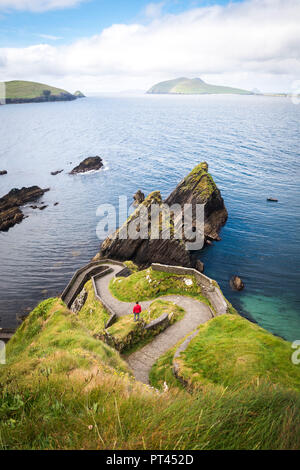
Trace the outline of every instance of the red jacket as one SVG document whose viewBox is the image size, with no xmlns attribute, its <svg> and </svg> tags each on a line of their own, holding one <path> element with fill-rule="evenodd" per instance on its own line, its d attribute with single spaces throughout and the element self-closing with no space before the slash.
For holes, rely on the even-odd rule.
<svg viewBox="0 0 300 470">
<path fill-rule="evenodd" d="M 133 309 L 133 313 L 136 314 L 137 314 L 141 313 L 142 309 L 140 305 L 138 304 L 136 304 Z"/>
</svg>

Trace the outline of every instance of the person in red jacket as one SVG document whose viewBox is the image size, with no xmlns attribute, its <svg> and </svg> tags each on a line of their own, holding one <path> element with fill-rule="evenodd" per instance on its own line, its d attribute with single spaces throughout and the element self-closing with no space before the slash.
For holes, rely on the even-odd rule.
<svg viewBox="0 0 300 470">
<path fill-rule="evenodd" d="M 139 302 L 136 302 L 136 303 L 133 309 L 134 317 L 134 321 L 138 321 L 140 320 L 140 314 L 142 310 L 141 305 L 140 307 Z M 137 320 L 136 319 L 137 317 Z"/>
</svg>

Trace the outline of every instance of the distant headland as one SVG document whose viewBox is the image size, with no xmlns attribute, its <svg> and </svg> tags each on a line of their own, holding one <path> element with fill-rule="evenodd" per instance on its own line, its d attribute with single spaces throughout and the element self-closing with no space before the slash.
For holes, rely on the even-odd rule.
<svg viewBox="0 0 300 470">
<path fill-rule="evenodd" d="M 82 92 L 78 91 L 76 93 L 72 94 L 65 90 L 50 86 L 45 84 L 28 81 L 23 81 L 15 80 L 11 81 L 5 82 L 5 92 L 6 104 L 28 103 L 62 101 L 71 101 L 79 98 L 83 98 L 84 96 Z"/>
<path fill-rule="evenodd" d="M 149 94 L 229 94 L 250 95 L 254 94 L 253 92 L 241 89 L 224 86 L 212 85 L 205 82 L 199 78 L 190 79 L 183 77 L 172 80 L 164 81 L 157 84 L 150 88 L 147 92 Z"/>
</svg>

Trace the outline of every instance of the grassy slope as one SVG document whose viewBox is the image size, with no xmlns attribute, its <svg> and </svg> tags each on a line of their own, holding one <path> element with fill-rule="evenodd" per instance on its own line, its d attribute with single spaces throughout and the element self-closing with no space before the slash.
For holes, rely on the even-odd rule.
<svg viewBox="0 0 300 470">
<path fill-rule="evenodd" d="M 275 384 L 300 391 L 300 368 L 291 363 L 291 344 L 283 339 L 274 336 L 260 327 L 237 315 L 226 315 L 215 318 L 198 328 L 199 333 L 190 343 L 186 351 L 181 354 L 179 360 L 181 377 L 193 387 L 219 386 L 224 387 L 245 387 L 264 381 L 273 385 Z M 151 373 L 152 383 L 161 386 L 163 380 L 168 380 L 172 366 L 173 355 L 176 348 L 174 348 L 161 358 L 155 364 Z M 173 377 L 170 383 L 174 385 Z"/>
<path fill-rule="evenodd" d="M 147 93 L 159 93 L 182 94 L 251 94 L 249 91 L 236 88 L 222 86 L 212 85 L 208 84 L 197 78 L 193 79 L 183 78 L 178 78 L 180 79 L 171 80 L 159 83 L 153 86 Z"/>
<path fill-rule="evenodd" d="M 43 91 L 47 90 L 51 91 L 51 95 L 57 96 L 61 94 L 61 93 L 68 94 L 68 92 L 62 89 L 55 88 L 48 85 L 27 81 L 11 81 L 6 83 L 6 98 L 13 99 L 31 99 L 39 97 L 43 95 Z"/>
<path fill-rule="evenodd" d="M 189 276 L 175 275 L 153 270 L 151 268 L 147 268 L 149 269 L 137 272 L 126 278 L 118 278 L 110 282 L 110 289 L 113 295 L 120 300 L 128 302 L 150 300 L 165 295 L 184 295 L 193 297 L 209 305 L 209 301 L 202 294 L 201 287 L 198 286 L 194 276 Z M 192 280 L 192 286 L 187 286 L 185 282 L 186 279 Z"/>
<path fill-rule="evenodd" d="M 202 384 L 211 383 L 226 386 L 238 385 L 243 386 L 257 380 L 266 380 L 274 384 L 279 384 L 300 390 L 300 368 L 293 364 L 291 360 L 291 344 L 283 339 L 274 336 L 267 331 L 239 316 L 220 316 L 199 327 L 199 334 L 192 340 L 187 349 L 181 356 L 181 374 L 194 383 Z"/>
<path fill-rule="evenodd" d="M 233 386 L 227 389 L 211 385 L 204 390 L 191 393 L 174 388 L 166 392 L 158 392 L 134 381 L 127 372 L 127 368 L 117 352 L 90 336 L 95 327 L 83 316 L 72 314 L 59 299 L 49 299 L 34 310 L 22 325 L 7 346 L 8 365 L 0 367 L 0 449 L 213 449 L 294 449 L 300 447 L 300 399 L 298 393 L 269 385 L 261 384 L 239 389 Z"/>
</svg>

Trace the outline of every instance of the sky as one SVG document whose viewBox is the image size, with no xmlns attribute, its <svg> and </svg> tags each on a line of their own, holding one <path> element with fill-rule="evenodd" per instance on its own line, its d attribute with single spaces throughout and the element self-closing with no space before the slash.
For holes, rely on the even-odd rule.
<svg viewBox="0 0 300 470">
<path fill-rule="evenodd" d="M 101 92 L 119 92 L 127 90 L 146 90 L 157 82 L 183 76 L 192 78 L 199 77 L 210 83 L 266 92 L 295 92 L 295 87 L 300 87 L 300 0 L 161 0 L 157 1 L 141 0 L 0 0 L 0 81 L 19 79 L 37 81 L 66 89 L 72 92 L 78 89 L 86 93 Z"/>
</svg>

